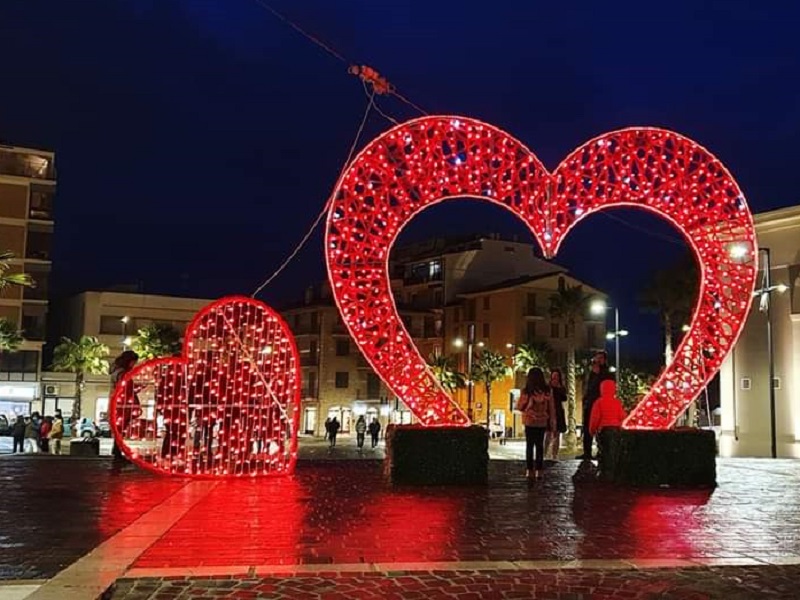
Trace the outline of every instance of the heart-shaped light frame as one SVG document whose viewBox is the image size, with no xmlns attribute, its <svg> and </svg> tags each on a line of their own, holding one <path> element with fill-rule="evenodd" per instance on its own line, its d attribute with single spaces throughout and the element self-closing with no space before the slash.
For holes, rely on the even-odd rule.
<svg viewBox="0 0 800 600">
<path fill-rule="evenodd" d="M 201 310 L 186 330 L 182 357 L 156 359 L 142 363 L 123 376 L 117 384 L 110 400 L 111 427 L 116 443 L 128 458 L 141 467 L 166 474 L 208 478 L 289 474 L 293 471 L 297 456 L 297 435 L 300 401 L 300 361 L 294 338 L 284 320 L 267 305 L 251 298 L 234 296 L 220 299 Z"/>
<path fill-rule="evenodd" d="M 325 248 L 330 284 L 343 321 L 372 368 L 425 426 L 469 425 L 467 415 L 443 389 L 417 349 L 399 315 L 391 292 L 388 264 L 391 248 L 402 230 L 418 212 L 448 199 L 470 197 L 505 207 L 525 222 L 546 256 L 554 257 L 567 234 L 579 221 L 602 209 L 636 206 L 656 214 L 675 225 L 695 253 L 700 273 L 699 295 L 690 327 L 669 365 L 624 423 L 627 428 L 665 429 L 671 426 L 714 376 L 740 334 L 749 311 L 756 280 L 757 252 L 753 220 L 740 188 L 722 163 L 697 143 L 678 134 L 658 128 L 630 128 L 601 135 L 575 150 L 550 174 L 528 148 L 502 130 L 474 119 L 452 116 L 430 116 L 402 123 L 376 138 L 359 153 L 337 182 L 328 215 Z"/>
</svg>

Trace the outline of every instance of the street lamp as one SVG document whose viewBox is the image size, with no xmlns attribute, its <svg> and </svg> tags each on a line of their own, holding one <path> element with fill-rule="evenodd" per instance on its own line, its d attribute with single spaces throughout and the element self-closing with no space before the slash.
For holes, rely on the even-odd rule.
<svg viewBox="0 0 800 600">
<path fill-rule="evenodd" d="M 764 254 L 762 284 L 761 288 L 754 291 L 754 296 L 759 299 L 759 310 L 766 314 L 766 328 L 768 363 L 768 382 L 770 414 L 771 448 L 771 458 L 777 458 L 777 441 L 776 410 L 774 362 L 774 349 L 771 318 L 771 304 L 770 299 L 773 292 L 784 293 L 788 288 L 787 284 L 780 283 L 773 286 L 771 276 L 771 253 L 769 248 L 759 248 L 759 252 Z M 747 247 L 737 245 L 730 248 L 730 253 L 733 258 L 745 258 L 747 254 Z"/>
<path fill-rule="evenodd" d="M 475 323 L 467 325 L 467 338 L 466 342 L 467 350 L 467 416 L 472 421 L 472 408 L 474 391 L 472 377 L 473 350 L 475 343 Z M 465 344 L 464 340 L 460 338 L 453 339 L 453 345 L 457 348 L 463 348 Z M 483 341 L 478 345 L 483 347 Z"/>
<path fill-rule="evenodd" d="M 130 320 L 130 316 L 123 316 L 120 320 L 122 324 L 123 349 L 123 351 L 127 350 L 127 345 L 128 347 L 129 343 L 130 338 L 126 336 L 126 331 L 127 325 Z"/>
<path fill-rule="evenodd" d="M 619 378 L 620 368 L 620 338 L 629 335 L 628 330 L 620 329 L 620 324 L 619 311 L 617 307 L 610 307 L 602 300 L 596 300 L 591 303 L 590 308 L 591 313 L 595 315 L 601 315 L 613 308 L 615 317 L 615 324 L 613 332 L 607 332 L 606 337 L 607 340 L 615 340 L 615 364 L 614 371 Z"/>
</svg>

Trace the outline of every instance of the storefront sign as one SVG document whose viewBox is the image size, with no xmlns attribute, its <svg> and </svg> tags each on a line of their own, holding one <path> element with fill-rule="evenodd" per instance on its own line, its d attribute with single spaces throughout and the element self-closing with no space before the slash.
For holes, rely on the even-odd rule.
<svg viewBox="0 0 800 600">
<path fill-rule="evenodd" d="M 32 387 L 28 387 L 9 385 L 0 386 L 0 398 L 7 399 L 33 400 L 35 397 L 35 389 Z"/>
</svg>

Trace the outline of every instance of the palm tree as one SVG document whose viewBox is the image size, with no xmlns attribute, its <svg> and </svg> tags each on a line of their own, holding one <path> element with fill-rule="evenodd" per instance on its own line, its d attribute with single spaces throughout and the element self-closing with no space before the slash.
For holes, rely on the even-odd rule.
<svg viewBox="0 0 800 600">
<path fill-rule="evenodd" d="M 694 303 L 697 297 L 698 277 L 696 263 L 689 257 L 672 267 L 655 272 L 653 278 L 639 296 L 639 301 L 644 311 L 658 314 L 664 329 L 664 358 L 666 367 L 671 363 L 673 356 L 673 337 L 677 329 L 688 321 L 691 315 Z"/>
<path fill-rule="evenodd" d="M 522 344 L 516 347 L 513 357 L 513 368 L 515 372 L 527 373 L 532 368 L 536 367 L 545 368 L 549 367 L 552 354 L 552 349 L 547 342 L 539 342 L 533 341 L 528 343 Z"/>
<path fill-rule="evenodd" d="M 4 318 L 0 318 L 0 353 L 5 352 L 15 352 L 19 347 L 23 341 L 23 337 L 22 332 L 18 329 L 14 323 Z"/>
<path fill-rule="evenodd" d="M 457 370 L 455 364 L 453 357 L 443 355 L 439 353 L 434 353 L 429 356 L 428 361 L 430 367 L 444 389 L 452 394 L 455 390 L 466 386 L 466 378 L 465 374 Z"/>
<path fill-rule="evenodd" d="M 567 444 L 571 449 L 577 444 L 577 436 L 575 412 L 576 406 L 576 364 L 575 333 L 576 323 L 584 318 L 591 297 L 584 292 L 581 285 L 562 287 L 550 297 L 550 317 L 564 324 L 567 343 L 567 394 L 568 400 L 567 413 L 568 429 L 566 437 Z"/>
<path fill-rule="evenodd" d="M 65 337 L 61 341 L 54 350 L 54 358 L 52 366 L 54 371 L 75 373 L 76 377 L 76 393 L 72 413 L 72 421 L 76 426 L 81 414 L 81 399 L 85 384 L 85 376 L 95 374 L 108 374 L 108 364 L 109 348 L 93 336 L 82 336 L 77 342 Z"/>
<path fill-rule="evenodd" d="M 23 273 L 8 273 L 12 268 L 11 260 L 15 257 L 11 251 L 0 252 L 0 291 L 10 285 L 14 285 L 28 287 L 34 287 L 35 283 L 29 274 Z"/>
<path fill-rule="evenodd" d="M 486 426 L 489 430 L 491 410 L 491 392 L 493 384 L 512 375 L 512 370 L 507 363 L 507 357 L 499 353 L 489 349 L 484 349 L 478 355 L 474 363 L 471 376 L 473 381 L 483 383 L 485 387 L 486 397 Z"/>
<path fill-rule="evenodd" d="M 152 324 L 138 330 L 138 335 L 132 344 L 132 348 L 141 359 L 147 360 L 160 357 L 174 356 L 180 354 L 182 345 L 180 332 L 174 327 L 170 325 Z"/>
</svg>

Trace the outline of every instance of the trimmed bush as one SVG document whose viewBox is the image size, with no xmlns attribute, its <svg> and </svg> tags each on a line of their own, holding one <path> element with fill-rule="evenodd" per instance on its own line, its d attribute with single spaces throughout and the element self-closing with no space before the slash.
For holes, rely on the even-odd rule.
<svg viewBox="0 0 800 600">
<path fill-rule="evenodd" d="M 467 485 L 486 484 L 488 480 L 488 435 L 486 429 L 478 426 L 464 427 L 424 427 L 417 425 L 403 425 L 387 427 L 385 470 L 391 482 L 397 484 L 424 485 Z"/>
<path fill-rule="evenodd" d="M 92 438 L 88 440 L 72 440 L 69 446 L 70 456 L 89 457 L 95 457 L 99 456 L 100 446 L 100 440 L 97 438 Z"/>
<path fill-rule="evenodd" d="M 609 482 L 639 486 L 712 487 L 716 486 L 716 442 L 714 432 L 693 428 L 685 428 L 663 431 L 641 430 L 625 430 L 618 428 L 605 428 L 597 439 L 600 449 L 599 471 L 601 479 Z"/>
</svg>

